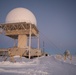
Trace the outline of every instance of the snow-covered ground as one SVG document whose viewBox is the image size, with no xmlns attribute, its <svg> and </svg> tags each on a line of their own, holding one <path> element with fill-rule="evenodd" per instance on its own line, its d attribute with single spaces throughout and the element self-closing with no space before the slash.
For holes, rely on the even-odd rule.
<svg viewBox="0 0 76 75">
<path fill-rule="evenodd" d="M 5 58 L 1 57 L 0 58 L 0 75 L 76 75 L 76 56 L 74 56 L 73 55 L 72 60 L 71 62 L 68 58 L 65 62 L 63 59 L 64 58 L 58 59 L 57 59 L 55 55 L 53 56 L 46 56 L 48 57 L 44 56 L 33 59 L 29 59 L 22 57 L 22 59 L 18 58 L 20 57 L 15 57 L 16 62 L 14 63 L 10 62 L 8 57 L 7 61 L 3 62 L 5 61 L 1 61 Z"/>
</svg>

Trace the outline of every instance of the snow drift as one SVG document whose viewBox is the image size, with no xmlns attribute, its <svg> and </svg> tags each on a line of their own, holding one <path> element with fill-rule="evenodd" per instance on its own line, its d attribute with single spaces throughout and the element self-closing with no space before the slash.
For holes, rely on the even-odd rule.
<svg viewBox="0 0 76 75">
<path fill-rule="evenodd" d="M 65 62 L 63 59 L 58 59 L 54 56 L 56 55 L 52 56 L 50 56 L 44 57 L 46 56 L 36 58 L 34 59 L 28 59 L 23 57 L 21 60 L 19 57 L 15 57 L 16 63 L 13 63 L 9 61 L 9 57 L 8 60 L 4 62 L 4 60 L 3 62 L 1 56 L 0 59 L 1 60 L 0 63 L 0 75 L 76 75 L 76 57 L 74 56 L 73 55 L 73 59 L 71 62 L 68 58 Z"/>
</svg>

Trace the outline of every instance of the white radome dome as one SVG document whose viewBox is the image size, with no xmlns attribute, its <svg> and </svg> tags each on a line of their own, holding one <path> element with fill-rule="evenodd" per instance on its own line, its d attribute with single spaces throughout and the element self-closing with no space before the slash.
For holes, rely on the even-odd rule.
<svg viewBox="0 0 76 75">
<path fill-rule="evenodd" d="M 31 23 L 36 25 L 36 19 L 32 12 L 25 8 L 16 8 L 12 10 L 7 14 L 6 19 L 5 23 L 6 22 L 7 23 L 11 23 L 22 22 Z"/>
</svg>

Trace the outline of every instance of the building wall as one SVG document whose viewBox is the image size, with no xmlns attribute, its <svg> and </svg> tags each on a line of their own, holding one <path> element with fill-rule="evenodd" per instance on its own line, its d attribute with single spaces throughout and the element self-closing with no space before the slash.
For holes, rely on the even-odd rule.
<svg viewBox="0 0 76 75">
<path fill-rule="evenodd" d="M 27 36 L 25 35 L 18 35 L 18 48 L 26 48 L 27 46 Z"/>
</svg>

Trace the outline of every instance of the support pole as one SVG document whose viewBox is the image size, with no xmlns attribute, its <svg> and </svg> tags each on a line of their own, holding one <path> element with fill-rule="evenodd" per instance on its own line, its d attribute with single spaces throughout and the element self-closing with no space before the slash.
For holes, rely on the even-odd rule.
<svg viewBox="0 0 76 75">
<path fill-rule="evenodd" d="M 31 44 L 31 25 L 30 23 L 30 27 L 29 36 L 29 60 L 31 56 L 31 54 L 30 56 Z"/>
<path fill-rule="evenodd" d="M 38 50 L 40 48 L 40 44 L 39 33 L 38 36 Z"/>
<path fill-rule="evenodd" d="M 43 40 L 43 55 L 45 50 L 44 48 L 45 44 Z"/>
<path fill-rule="evenodd" d="M 3 31 L 0 27 L 0 34 L 2 34 L 2 30 Z"/>
<path fill-rule="evenodd" d="M 14 39 L 14 47 L 16 47 L 16 39 Z"/>
</svg>

